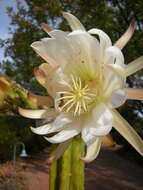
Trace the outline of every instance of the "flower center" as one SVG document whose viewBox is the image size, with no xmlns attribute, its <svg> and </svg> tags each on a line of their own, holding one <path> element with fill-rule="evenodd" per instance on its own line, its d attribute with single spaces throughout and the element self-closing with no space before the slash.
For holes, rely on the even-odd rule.
<svg viewBox="0 0 143 190">
<path fill-rule="evenodd" d="M 68 112 L 73 112 L 74 116 L 79 115 L 82 113 L 88 112 L 90 104 L 95 100 L 96 96 L 96 92 L 92 93 L 89 91 L 91 91 L 88 85 L 83 85 L 81 79 L 76 77 L 71 76 L 71 83 L 66 83 L 67 89 L 67 91 L 65 91 L 59 92 L 61 96 L 58 100 L 58 101 L 62 101 L 61 111 L 62 110 Z"/>
</svg>

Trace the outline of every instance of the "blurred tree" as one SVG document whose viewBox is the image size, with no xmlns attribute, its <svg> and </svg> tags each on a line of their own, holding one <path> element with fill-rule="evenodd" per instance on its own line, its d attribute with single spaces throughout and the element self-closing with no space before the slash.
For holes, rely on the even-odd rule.
<svg viewBox="0 0 143 190">
<path fill-rule="evenodd" d="M 1 42 L 1 46 L 5 46 L 5 55 L 8 60 L 4 61 L 3 60 L 2 69 L 8 75 L 28 89 L 36 91 L 39 93 L 44 92 L 44 89 L 36 82 L 33 73 L 33 68 L 43 62 L 41 59 L 37 57 L 30 46 L 31 43 L 47 35 L 41 30 L 40 25 L 43 22 L 47 23 L 50 27 L 59 28 L 66 30 L 69 30 L 69 27 L 62 17 L 62 11 L 68 11 L 72 13 L 79 18 L 86 28 L 89 29 L 94 27 L 99 28 L 105 31 L 111 38 L 113 43 L 124 33 L 133 17 L 136 21 L 136 30 L 134 35 L 130 42 L 123 50 L 125 57 L 125 62 L 128 63 L 133 60 L 142 55 L 143 43 L 143 0 L 136 0 L 135 2 L 130 0 L 101 0 L 91 0 L 93 1 L 85 0 L 25 0 L 25 5 L 23 5 L 23 1 L 17 0 L 17 11 L 15 11 L 10 7 L 7 9 L 11 22 L 9 29 L 10 33 L 12 34 L 11 38 Z M 143 102 L 135 101 L 128 101 L 120 110 L 126 119 L 134 126 L 138 126 L 142 119 L 143 109 Z M 127 85 L 131 87 L 143 87 L 142 70 L 135 75 L 129 77 L 127 81 Z M 143 135 L 143 130 L 140 128 L 139 132 Z M 135 118 L 134 120 L 131 118 Z"/>
<path fill-rule="evenodd" d="M 67 11 L 71 12 L 77 16 L 85 26 L 88 29 L 95 27 L 100 28 L 109 34 L 109 35 L 114 43 L 124 32 L 128 26 L 132 17 L 134 17 L 137 23 L 137 29 L 133 38 L 127 47 L 123 50 L 125 54 L 127 63 L 142 54 L 143 38 L 142 40 L 143 28 L 142 24 L 143 22 L 143 15 L 142 11 L 143 7 L 143 3 L 141 0 L 137 0 L 136 3 L 132 2 L 128 0 L 124 0 L 120 1 L 116 0 L 103 1 L 95 0 L 90 1 L 86 0 L 72 0 L 67 1 L 61 0 L 25 0 L 26 6 L 24 6 L 20 0 L 17 0 L 17 11 L 15 11 L 10 7 L 7 9 L 11 22 L 9 30 L 12 35 L 12 37 L 0 44 L 5 46 L 5 56 L 11 58 L 4 62 L 3 66 L 6 73 L 13 77 L 19 82 L 23 85 L 32 89 L 34 80 L 33 75 L 33 68 L 39 64 L 42 60 L 38 60 L 29 44 L 47 35 L 40 29 L 40 24 L 44 22 L 48 23 L 50 27 L 55 27 L 64 29 L 68 29 L 67 23 L 63 19 L 61 13 L 63 11 Z M 130 85 L 139 85 L 137 80 L 133 83 L 131 78 Z"/>
</svg>

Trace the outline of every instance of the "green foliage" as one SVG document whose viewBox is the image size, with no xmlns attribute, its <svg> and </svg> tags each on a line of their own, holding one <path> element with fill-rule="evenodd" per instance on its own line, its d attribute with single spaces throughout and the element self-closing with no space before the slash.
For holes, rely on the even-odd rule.
<svg viewBox="0 0 143 190">
<path fill-rule="evenodd" d="M 13 147 L 15 143 L 23 141 L 26 145 L 26 148 L 28 152 L 29 155 L 37 151 L 46 145 L 46 142 L 37 136 L 32 133 L 29 127 L 35 124 L 31 121 L 29 120 L 25 120 L 25 119 L 20 117 L 4 116 L 1 115 L 0 118 L 0 161 L 4 161 L 10 159 L 12 159 L 13 151 Z M 21 150 L 19 149 L 17 150 L 19 150 L 18 152 Z M 36 143 L 36 147 L 35 145 Z"/>
</svg>

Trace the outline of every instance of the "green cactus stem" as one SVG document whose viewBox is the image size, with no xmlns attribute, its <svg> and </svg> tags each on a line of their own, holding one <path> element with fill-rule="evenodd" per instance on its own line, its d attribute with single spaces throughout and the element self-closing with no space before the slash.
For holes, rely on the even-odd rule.
<svg viewBox="0 0 143 190">
<path fill-rule="evenodd" d="M 68 148 L 60 159 L 52 163 L 52 164 L 50 168 L 50 181 L 49 190 L 84 190 L 84 162 L 79 159 L 84 156 L 84 144 L 80 136 L 78 136 L 74 138 Z"/>
</svg>

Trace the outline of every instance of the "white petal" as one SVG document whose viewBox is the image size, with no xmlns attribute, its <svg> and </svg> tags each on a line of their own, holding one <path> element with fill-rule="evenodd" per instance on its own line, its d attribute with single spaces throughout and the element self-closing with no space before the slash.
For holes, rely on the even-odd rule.
<svg viewBox="0 0 143 190">
<path fill-rule="evenodd" d="M 43 109 L 41 110 L 36 110 L 24 109 L 19 107 L 18 112 L 19 110 L 20 115 L 21 115 L 28 118 L 35 119 L 39 119 L 44 118 L 46 113 L 47 113 L 47 111 Z"/>
<path fill-rule="evenodd" d="M 58 128 L 62 128 L 61 127 L 68 124 L 72 122 L 72 120 L 68 114 L 62 113 L 58 116 L 57 116 L 55 120 L 52 125 L 53 125 L 53 129 L 56 125 L 56 129 L 58 126 Z"/>
<path fill-rule="evenodd" d="M 136 24 L 134 20 L 132 20 L 130 24 L 128 29 L 127 30 L 119 39 L 115 44 L 115 46 L 116 46 L 121 49 L 125 46 L 132 36 L 134 32 Z"/>
<path fill-rule="evenodd" d="M 64 17 L 68 22 L 72 30 L 85 30 L 84 26 L 83 26 L 79 20 L 73 15 L 69 13 L 65 12 L 63 12 L 63 15 Z"/>
<path fill-rule="evenodd" d="M 82 138 L 84 142 L 88 145 L 91 144 L 96 140 L 97 136 L 95 132 L 94 126 L 90 127 L 92 126 L 86 126 L 88 127 L 84 127 L 82 131 Z M 94 124 L 95 126 L 95 123 Z"/>
<path fill-rule="evenodd" d="M 140 137 L 130 125 L 116 110 L 112 110 L 112 111 L 114 118 L 115 123 L 114 128 L 129 142 L 143 157 L 143 141 Z"/>
<path fill-rule="evenodd" d="M 56 94 L 59 90 L 62 91 L 60 90 L 65 90 L 65 87 L 64 82 L 69 80 L 69 76 L 66 76 L 63 72 L 60 66 L 56 71 L 53 82 L 53 84 L 55 92 L 55 97 L 56 95 Z"/>
<path fill-rule="evenodd" d="M 50 164 L 59 159 L 64 153 L 70 144 L 72 140 L 73 139 L 70 139 L 60 144 L 56 149 L 50 156 L 47 161 L 48 164 Z"/>
<path fill-rule="evenodd" d="M 103 83 L 104 87 L 104 95 L 103 93 L 104 97 L 108 98 L 107 99 L 109 98 L 110 99 L 113 92 L 114 92 L 124 87 L 124 85 L 125 85 L 123 80 L 121 76 L 110 67 L 109 68 L 107 64 L 107 67 L 105 64 L 104 69 L 104 79 Z"/>
<path fill-rule="evenodd" d="M 82 125 L 82 121 L 80 119 L 76 119 L 74 120 L 73 118 L 73 122 L 69 124 L 67 124 L 63 130 L 57 134 L 52 137 L 49 138 L 45 137 L 46 140 L 52 143 L 60 143 L 72 138 L 73 137 L 80 133 Z"/>
<path fill-rule="evenodd" d="M 97 29 L 92 29 L 88 31 L 88 33 L 96 35 L 98 35 L 100 40 L 100 56 L 99 54 L 100 58 L 100 62 L 104 59 L 105 53 L 106 48 L 110 47 L 112 44 L 112 43 L 109 37 L 106 33 L 101 30 Z"/>
<path fill-rule="evenodd" d="M 57 39 L 62 38 L 66 38 L 67 37 L 67 33 L 61 30 L 53 30 L 49 32 L 48 31 L 48 35 L 52 37 Z"/>
<path fill-rule="evenodd" d="M 125 69 L 125 75 L 128 76 L 129 76 L 142 69 L 143 67 L 143 56 L 142 56 L 138 58 L 127 65 Z"/>
<path fill-rule="evenodd" d="M 70 61 L 65 68 L 64 71 L 69 74 L 75 74 L 79 76 L 79 74 L 82 79 L 83 77 L 83 81 L 86 77 L 89 79 L 93 79 L 93 77 L 97 77 L 94 75 L 97 75 L 100 69 L 99 54 L 99 43 L 96 38 L 95 38 L 91 36 L 86 32 L 80 31 L 74 31 L 68 35 L 69 42 L 71 47 L 71 56 L 72 56 Z"/>
<path fill-rule="evenodd" d="M 95 160 L 99 153 L 101 146 L 101 140 L 98 136 L 95 141 L 96 142 L 92 142 L 94 143 L 88 145 L 87 148 L 86 156 L 84 158 L 80 158 L 87 163 L 91 162 L 91 161 Z"/>
<path fill-rule="evenodd" d="M 112 108 L 117 108 L 121 106 L 123 104 L 124 104 L 127 98 L 127 96 L 124 90 L 119 89 L 119 90 L 114 91 L 111 96 L 109 104 L 110 104 Z"/>
<path fill-rule="evenodd" d="M 99 29 L 90 29 L 88 32 L 88 33 L 98 35 L 100 39 L 100 43 L 107 45 L 106 46 L 106 48 L 112 45 L 111 39 L 109 37 L 106 33 Z"/>
<path fill-rule="evenodd" d="M 44 44 L 43 46 L 43 42 L 38 41 L 33 43 L 32 42 L 31 46 L 39 56 L 40 56 L 48 63 L 53 67 L 57 67 L 58 65 L 56 61 L 55 62 L 54 58 L 50 57 L 50 56 L 47 51 L 47 48 L 46 48 Z M 49 41 L 53 39 L 49 38 Z"/>
<path fill-rule="evenodd" d="M 47 124 L 39 127 L 33 128 L 35 127 L 30 127 L 33 133 L 40 135 L 44 135 L 49 133 L 50 131 L 51 133 L 52 125 L 51 124 Z"/>
<path fill-rule="evenodd" d="M 99 61 L 99 43 L 97 39 L 91 36 L 86 32 L 80 31 L 75 31 L 67 35 L 64 32 L 60 31 L 53 31 L 49 33 L 51 34 L 50 35 L 55 38 L 45 38 L 40 42 L 35 42 L 32 46 L 35 50 L 39 52 L 39 55 L 44 58 L 47 62 L 51 61 L 51 60 L 59 64 L 64 72 L 69 76 L 69 74 L 75 74 L 82 75 L 82 77 L 87 77 L 92 79 L 96 77 L 95 74 L 100 70 Z"/>
<path fill-rule="evenodd" d="M 75 136 L 79 134 L 81 132 L 77 129 L 73 129 L 72 127 L 73 126 L 69 127 L 63 130 L 57 134 L 52 137 L 49 138 L 45 137 L 44 138 L 48 141 L 52 143 L 61 143 L 69 139 L 70 139 Z"/>
<path fill-rule="evenodd" d="M 123 83 L 126 83 L 126 79 L 125 70 L 126 65 L 110 64 L 108 64 L 108 67 L 111 67 L 115 72 L 121 76 L 123 81 L 125 82 Z"/>
<path fill-rule="evenodd" d="M 55 38 L 45 38 L 41 40 L 43 41 L 36 42 L 31 45 L 36 52 L 38 51 L 38 54 L 47 62 L 52 64 L 50 65 L 54 65 L 58 63 L 62 68 L 68 63 L 70 63 L 72 59 L 72 53 L 71 46 L 68 39 L 63 35 L 63 36 Z M 58 34 L 61 35 L 61 33 Z"/>
<path fill-rule="evenodd" d="M 55 121 L 49 124 L 46 124 L 42 126 L 35 128 L 31 127 L 31 130 L 35 133 L 40 135 L 44 135 L 59 131 L 66 125 L 72 122 L 71 119 L 66 115 L 68 114 L 59 114 L 61 115 L 57 116 L 55 120 L 53 120 Z"/>
<path fill-rule="evenodd" d="M 113 124 L 113 118 L 112 114 L 108 108 L 103 104 L 101 104 L 95 108 L 92 112 L 92 115 L 90 115 L 84 124 L 82 132 L 82 137 L 84 141 L 86 144 L 90 144 L 94 142 L 97 136 L 102 136 L 106 135 L 111 131 Z"/>
<path fill-rule="evenodd" d="M 124 57 L 120 49 L 115 46 L 112 46 L 106 49 L 106 50 L 104 63 L 107 64 L 115 64 L 119 65 L 124 66 Z"/>
<path fill-rule="evenodd" d="M 136 100 L 143 100 L 143 89 L 139 89 L 129 88 L 125 88 L 122 90 L 124 90 L 127 96 L 127 99 Z"/>
</svg>

